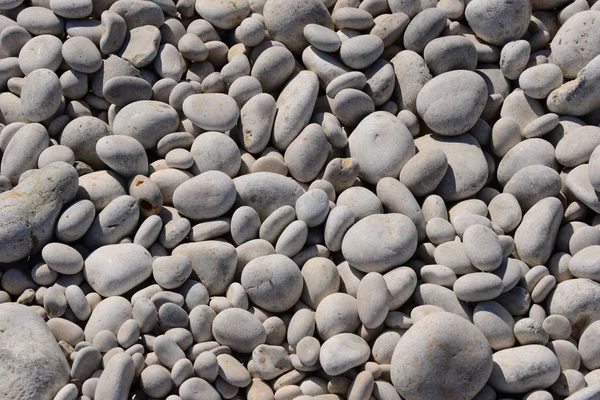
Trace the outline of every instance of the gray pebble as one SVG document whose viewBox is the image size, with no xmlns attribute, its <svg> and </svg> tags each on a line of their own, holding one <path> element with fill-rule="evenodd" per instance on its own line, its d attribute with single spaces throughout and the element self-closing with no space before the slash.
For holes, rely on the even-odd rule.
<svg viewBox="0 0 600 400">
<path fill-rule="evenodd" d="M 158 52 L 161 35 L 159 29 L 151 25 L 145 25 L 133 29 L 126 33 L 124 42 L 118 53 L 119 56 L 125 60 L 130 62 L 135 68 L 142 68 L 152 63 Z"/>
<path fill-rule="evenodd" d="M 465 16 L 469 25 L 478 37 L 491 44 L 501 46 L 513 40 L 520 39 L 528 29 L 532 9 L 531 3 L 527 1 L 522 1 L 517 4 L 510 3 L 505 1 L 498 3 L 487 0 L 477 0 L 465 8 Z"/>
<path fill-rule="evenodd" d="M 453 70 L 475 70 L 477 63 L 477 52 L 475 47 L 471 41 L 461 36 L 444 36 L 431 40 L 424 48 L 423 56 L 429 68 L 435 76 Z"/>
<path fill-rule="evenodd" d="M 303 32 L 304 36 L 309 43 L 321 51 L 330 52 L 336 52 L 340 48 L 341 42 L 339 36 L 330 28 L 317 24 L 308 24 L 304 27 Z"/>
<path fill-rule="evenodd" d="M 102 65 L 102 60 L 100 52 L 94 43 L 88 38 L 80 36 L 70 38 L 63 43 L 62 50 L 62 55 L 64 60 L 70 67 L 76 71 L 89 74 L 98 71 Z"/>
<path fill-rule="evenodd" d="M 323 190 L 317 189 L 313 189 L 300 196 L 296 202 L 295 208 L 298 220 L 304 221 L 309 228 L 317 226 L 325 221 L 329 212 L 329 201 L 327 195 Z"/>
<path fill-rule="evenodd" d="M 163 136 L 176 130 L 179 124 L 179 118 L 176 111 L 168 105 L 157 101 L 144 100 L 135 102 L 128 105 L 121 109 L 115 118 L 112 125 L 114 135 L 121 135 L 130 136 L 137 140 L 147 149 L 153 148 Z"/>
<path fill-rule="evenodd" d="M 177 187 L 173 194 L 173 203 L 179 212 L 193 219 L 200 220 L 218 217 L 224 214 L 232 207 L 235 200 L 235 187 L 231 179 L 225 173 L 218 171 L 208 171 L 188 180 Z M 199 203 L 198 199 L 203 199 Z"/>
<path fill-rule="evenodd" d="M 334 376 L 339 375 L 367 361 L 369 357 L 369 348 L 366 342 L 359 336 L 349 333 L 341 333 L 328 339 L 322 344 L 319 357 L 322 369 L 329 375 Z M 342 351 L 345 347 L 346 351 Z"/>
<path fill-rule="evenodd" d="M 343 40 L 340 50 L 340 58 L 348 67 L 355 69 L 363 69 L 367 67 L 380 57 L 383 52 L 384 46 L 382 39 L 374 35 L 360 35 L 344 41 Z"/>
<path fill-rule="evenodd" d="M 245 353 L 250 353 L 259 345 L 264 343 L 266 339 L 266 333 L 259 319 L 249 312 L 241 309 L 232 308 L 223 311 L 217 315 L 213 321 L 212 330 L 216 340 L 223 345 L 229 346 L 234 351 Z"/>
<path fill-rule="evenodd" d="M 321 126 L 317 124 L 310 124 L 304 128 L 296 138 L 290 143 L 285 152 L 284 157 L 285 164 L 289 169 L 290 175 L 300 182 L 308 182 L 314 180 L 320 172 L 327 160 L 329 146 L 325 135 Z"/>
<path fill-rule="evenodd" d="M 26 79 L 21 92 L 21 109 L 23 113 L 30 121 L 35 122 L 43 121 L 51 117 L 58 111 L 61 101 L 61 85 L 59 79 L 53 71 L 46 69 L 37 69 L 29 74 Z"/>
<path fill-rule="evenodd" d="M 405 31 L 403 39 L 405 48 L 412 51 L 422 54 L 427 44 L 431 41 L 439 36 L 446 25 L 446 16 L 442 10 L 434 7 L 425 9 L 412 18 Z"/>
</svg>

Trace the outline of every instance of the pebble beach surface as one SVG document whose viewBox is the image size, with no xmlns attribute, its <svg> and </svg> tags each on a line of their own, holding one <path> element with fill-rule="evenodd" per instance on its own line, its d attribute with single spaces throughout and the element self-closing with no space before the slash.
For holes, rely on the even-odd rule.
<svg viewBox="0 0 600 400">
<path fill-rule="evenodd" d="M 600 391 L 600 0 L 0 0 L 0 400 L 599 400 Z"/>
</svg>

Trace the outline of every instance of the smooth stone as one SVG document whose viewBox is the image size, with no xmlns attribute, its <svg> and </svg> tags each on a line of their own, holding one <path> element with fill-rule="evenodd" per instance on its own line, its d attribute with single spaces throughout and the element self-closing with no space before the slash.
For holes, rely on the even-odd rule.
<svg viewBox="0 0 600 400">
<path fill-rule="evenodd" d="M 173 203 L 176 209 L 184 215 L 196 220 L 203 220 L 218 217 L 224 214 L 233 206 L 236 196 L 235 187 L 230 177 L 219 171 L 209 171 L 188 180 L 177 187 L 173 194 Z"/>
<path fill-rule="evenodd" d="M 522 211 L 518 199 L 511 193 L 506 192 L 498 195 L 493 198 L 488 205 L 488 209 L 491 221 L 500 227 L 505 232 L 511 232 L 518 227 L 522 218 Z"/>
<path fill-rule="evenodd" d="M 469 3 L 465 9 L 465 17 L 469 25 L 478 37 L 493 45 L 501 46 L 511 41 L 520 39 L 524 35 L 528 28 L 532 10 L 530 1 L 521 1 L 515 3 L 505 0 L 500 2 L 496 2 L 488 0 L 477 0 Z"/>
<path fill-rule="evenodd" d="M 395 266 L 399 266 L 412 257 L 417 245 L 417 231 L 412 221 L 407 217 L 401 214 L 376 214 L 364 218 L 351 227 L 344 237 L 342 244 L 342 252 L 347 261 L 354 267 L 364 272 L 386 272 Z M 390 232 L 395 233 L 390 236 Z"/>
<path fill-rule="evenodd" d="M 463 234 L 463 242 L 465 246 L 465 252 L 471 264 L 480 270 L 486 272 L 493 271 L 499 267 L 503 260 L 503 251 L 499 238 L 493 230 L 482 225 L 472 225 L 467 228 Z"/>
<path fill-rule="evenodd" d="M 22 182 L 11 190 L 0 194 L 0 218 L 3 222 L 4 228 L 0 237 L 0 262 L 6 263 L 13 262 L 28 256 L 33 251 L 39 251 L 46 244 L 50 242 L 54 231 L 55 224 L 59 217 L 62 207 L 74 199 L 77 191 L 78 178 L 75 169 L 67 163 L 57 162 L 49 165 Z"/>
<path fill-rule="evenodd" d="M 588 164 L 583 164 L 571 170 L 567 175 L 565 182 L 565 187 L 576 199 L 580 201 L 588 207 L 596 212 L 600 211 L 600 201 L 596 191 L 590 181 L 590 175 L 591 171 Z"/>
<path fill-rule="evenodd" d="M 366 68 L 369 66 L 379 58 L 383 52 L 384 48 L 383 40 L 377 36 L 373 35 L 359 35 L 342 42 L 340 50 L 340 59 L 350 68 L 358 70 Z"/>
<path fill-rule="evenodd" d="M 366 328 L 370 329 L 374 329 L 381 325 L 385 320 L 388 314 L 389 306 L 389 294 L 385 280 L 381 274 L 375 272 L 371 272 L 364 276 L 359 285 L 357 293 L 357 307 L 359 318 Z"/>
<path fill-rule="evenodd" d="M 28 74 L 21 92 L 21 109 L 24 115 L 32 122 L 39 122 L 47 119 L 51 117 L 58 111 L 61 101 L 61 87 L 60 82 L 57 76 L 53 71 L 46 69 L 38 69 Z"/>
<path fill-rule="evenodd" d="M 277 100 L 278 111 L 275 120 L 273 130 L 273 144 L 280 150 L 285 150 L 308 124 L 316 103 L 319 87 L 319 80 L 316 74 L 310 71 L 301 71 L 285 85 Z M 270 0 L 270 2 L 275 2 L 280 0 Z M 317 0 L 310 0 L 309 3 L 315 1 Z"/>
<path fill-rule="evenodd" d="M 384 177 L 392 177 L 397 178 L 402 168 L 414 154 L 414 146 L 411 134 L 403 124 L 391 114 L 383 112 L 375 112 L 362 120 L 354 130 L 348 141 L 351 157 L 359 162 L 359 177 L 369 183 L 375 184 Z"/>
<path fill-rule="evenodd" d="M 76 71 L 89 74 L 96 72 L 102 67 L 102 60 L 100 52 L 94 43 L 88 38 L 81 36 L 76 36 L 68 39 L 63 43 L 62 50 L 63 58 L 67 65 Z"/>
<path fill-rule="evenodd" d="M 548 299 L 549 313 L 563 315 L 570 321 L 572 328 L 572 336 L 578 339 L 589 324 L 600 319 L 600 313 L 597 306 L 600 295 L 600 284 L 588 279 L 583 279 L 570 279 L 562 282 L 557 285 L 554 291 L 550 294 Z"/>
<path fill-rule="evenodd" d="M 600 127 L 592 126 L 583 126 L 572 130 L 560 140 L 556 146 L 555 153 L 556 160 L 562 165 L 566 167 L 575 167 L 588 162 L 594 149 L 600 144 Z"/>
<path fill-rule="evenodd" d="M 452 290 L 435 284 L 422 284 L 414 290 L 413 297 L 414 300 L 417 305 L 430 305 L 439 307 L 446 311 L 457 315 L 467 319 L 471 319 L 472 310 L 468 305 L 460 301 Z"/>
<path fill-rule="evenodd" d="M 243 285 L 250 300 L 259 307 L 267 311 L 276 312 L 281 312 L 290 309 L 298 300 L 302 292 L 303 282 L 301 274 L 295 263 L 285 256 L 278 254 L 255 258 L 244 267 L 241 277 L 241 284 Z M 269 285 L 264 285 L 263 282 L 269 282 Z"/>
<path fill-rule="evenodd" d="M 284 164 L 288 167 L 290 175 L 297 180 L 301 182 L 308 182 L 313 181 L 324 167 L 327 160 L 329 145 L 325 134 L 321 126 L 317 124 L 308 124 L 286 149 L 284 155 Z"/>
<path fill-rule="evenodd" d="M 427 126 L 437 133 L 446 136 L 455 136 L 464 133 L 474 126 L 484 109 L 487 97 L 487 89 L 484 80 L 474 72 L 468 71 L 450 71 L 435 77 L 424 85 L 417 97 L 416 107 Z M 446 96 L 438 96 L 443 92 Z M 469 88 L 468 92 L 463 88 Z"/>
<path fill-rule="evenodd" d="M 391 382 L 404 399 L 435 398 L 448 398 L 457 399 L 463 397 L 471 398 L 483 388 L 492 370 L 492 356 L 487 339 L 475 326 L 468 321 L 450 313 L 441 312 L 428 315 L 416 322 L 399 340 L 391 361 Z M 447 372 L 444 379 L 440 379 L 436 372 L 442 370 Z M 420 368 L 411 368 L 415 361 Z M 456 377 L 462 377 L 459 382 Z"/>
<path fill-rule="evenodd" d="M 48 147 L 49 141 L 49 136 L 47 131 L 44 126 L 38 123 L 31 123 L 24 126 L 17 131 L 6 147 L 0 165 L 3 174 L 15 187 L 21 180 L 21 176 L 28 171 L 37 168 L 37 160 L 42 152 Z"/>
<path fill-rule="evenodd" d="M 565 22 L 560 28 L 550 43 L 552 63 L 558 65 L 562 70 L 565 77 L 571 79 L 575 78 L 582 68 L 587 64 L 595 57 L 600 54 L 598 47 L 600 39 L 600 24 L 597 19 L 600 15 L 600 11 L 594 10 L 587 10 L 574 15 Z"/>
<path fill-rule="evenodd" d="M 598 350 L 598 336 L 600 325 L 600 323 L 596 321 L 588 326 L 583 332 L 579 340 L 578 349 L 583 365 L 589 370 L 594 370 L 600 368 L 600 353 Z"/>
<path fill-rule="evenodd" d="M 64 29 L 64 22 L 48 8 L 40 6 L 31 6 L 25 8 L 17 15 L 16 20 L 19 25 L 28 30 L 29 33 L 37 36 L 47 34 L 57 36 L 61 36 Z"/>
<path fill-rule="evenodd" d="M 515 337 L 513 330 L 515 323 L 513 318 L 509 312 L 497 302 L 493 301 L 485 301 L 477 304 L 474 309 L 473 318 L 473 322 L 476 327 L 481 330 L 486 337 L 490 345 L 493 350 L 499 350 L 513 347 L 515 343 Z"/>
<path fill-rule="evenodd" d="M 293 54 L 286 48 L 282 46 L 274 46 L 263 51 L 253 63 L 250 75 L 258 80 L 264 92 L 272 94 L 278 92 L 292 76 L 295 68 L 295 60 Z"/>
<path fill-rule="evenodd" d="M 286 47 L 294 53 L 299 54 L 308 46 L 308 41 L 304 38 L 303 33 L 304 27 L 309 24 L 318 24 L 329 28 L 333 28 L 329 12 L 323 3 L 317 0 L 295 0 L 292 2 L 280 0 L 267 0 L 264 5 L 263 12 L 265 26 L 272 40 L 280 42 Z"/>
<path fill-rule="evenodd" d="M 439 75 L 446 72 L 454 70 L 475 70 L 477 63 L 477 52 L 475 47 L 471 41 L 461 36 L 444 36 L 431 40 L 424 48 L 423 56 L 429 68 L 434 75 Z"/>
<path fill-rule="evenodd" d="M 118 106 L 124 106 L 137 101 L 146 100 L 150 100 L 152 96 L 152 87 L 147 81 L 141 78 L 129 76 L 116 76 L 106 81 L 102 89 L 102 93 L 107 101 Z"/>
<path fill-rule="evenodd" d="M 50 9 L 56 14 L 62 17 L 71 19 L 75 19 L 87 17 L 92 13 L 93 5 L 92 1 L 86 0 L 82 1 L 72 0 L 50 0 L 49 5 Z"/>
<path fill-rule="evenodd" d="M 560 374 L 560 365 L 557 358 L 551 350 L 541 345 L 528 345 L 509 349 L 501 350 L 495 353 L 493 357 L 494 363 L 493 369 L 489 381 L 490 386 L 499 391 L 506 393 L 525 393 L 533 390 L 546 388 L 553 384 L 558 378 Z"/>
<path fill-rule="evenodd" d="M 121 240 L 134 232 L 138 222 L 140 214 L 136 199 L 130 196 L 124 195 L 116 198 L 109 203 L 95 218 L 92 224 L 83 239 L 86 246 L 92 250 L 104 245 L 115 244 Z"/>
<path fill-rule="evenodd" d="M 105 296 L 117 296 L 125 293 L 144 281 L 152 274 L 152 258 L 146 249 L 141 246 L 134 244 L 119 244 L 113 245 L 103 246 L 92 253 L 86 258 L 84 272 L 87 282 L 93 287 L 95 291 Z M 112 265 L 112 268 L 106 270 L 106 265 Z"/>
<path fill-rule="evenodd" d="M 10 363 L 1 363 L 0 372 L 3 378 L 0 384 L 0 396 L 7 398 L 52 398 L 69 380 L 69 365 L 50 330 L 40 316 L 30 308 L 23 305 L 11 303 L 0 304 L 1 328 L 3 337 L 0 347 L 0 352 L 3 358 L 11 359 Z"/>
<path fill-rule="evenodd" d="M 439 36 L 442 32 L 446 25 L 446 15 L 441 9 L 434 7 L 424 9 L 412 18 L 405 31 L 403 37 L 404 47 L 409 50 L 422 54 L 427 44 Z"/>
<path fill-rule="evenodd" d="M 505 77 L 512 80 L 517 80 L 527 65 L 531 51 L 531 46 L 529 42 L 525 40 L 517 40 L 505 44 L 502 49 L 500 59 L 500 67 Z"/>
<path fill-rule="evenodd" d="M 340 286 L 340 277 L 335 264 L 331 260 L 320 257 L 315 257 L 307 261 L 301 268 L 301 273 L 304 280 L 304 284 L 301 296 L 301 300 L 311 308 L 316 309 L 322 300 L 329 295 L 338 291 Z"/>
<path fill-rule="evenodd" d="M 598 258 L 600 255 L 600 245 L 592 245 L 572 254 L 574 255 L 569 262 L 569 270 L 576 278 L 587 278 L 597 282 L 600 281 L 600 271 L 597 267 L 598 263 Z"/>
<path fill-rule="evenodd" d="M 42 250 L 41 254 L 44 261 L 50 268 L 59 273 L 70 275 L 73 275 L 81 271 L 83 267 L 83 259 L 80 253 L 72 247 L 59 243 L 48 243 Z"/>
<path fill-rule="evenodd" d="M 344 237 L 348 229 L 354 224 L 356 219 L 353 211 L 348 206 L 338 205 L 330 212 L 325 225 L 324 238 L 326 246 L 332 251 L 340 251 Z"/>
<path fill-rule="evenodd" d="M 210 240 L 196 243 L 187 243 L 181 244 L 173 250 L 173 255 L 182 255 L 186 256 L 190 259 L 194 272 L 211 295 L 217 295 L 224 294 L 230 283 L 233 282 L 237 264 L 237 255 L 234 247 L 228 243 Z"/>
<path fill-rule="evenodd" d="M 430 81 L 432 76 L 424 59 L 418 54 L 410 50 L 403 50 L 394 57 L 390 61 L 394 67 L 394 72 L 399 85 L 401 95 L 396 101 L 399 108 L 408 110 L 416 114 L 417 112 L 417 97 L 426 83 Z"/>
<path fill-rule="evenodd" d="M 503 290 L 502 280 L 494 274 L 483 272 L 479 272 L 475 273 L 472 273 L 459 277 L 453 285 L 453 289 L 457 297 L 461 300 L 469 302 L 479 302 L 491 300 L 495 298 L 501 294 Z"/>
<path fill-rule="evenodd" d="M 519 171 L 530 165 L 543 165 L 557 170 L 557 165 L 554 154 L 554 147 L 544 139 L 534 138 L 532 139 L 527 139 L 519 143 L 510 149 L 502 159 L 498 165 L 497 170 L 497 179 L 501 185 L 506 185 L 509 180 Z"/>
<path fill-rule="evenodd" d="M 218 400 L 222 398 L 219 393 L 210 383 L 203 379 L 195 377 L 192 377 L 184 382 L 179 388 L 179 397 L 183 400 L 196 400 L 200 398 L 208 400 Z"/>
<path fill-rule="evenodd" d="M 241 165 L 241 156 L 240 151 L 234 140 L 227 135 L 220 132 L 211 131 L 203 133 L 195 139 L 191 147 L 190 152 L 194 160 L 191 170 L 195 175 L 214 170 L 222 172 L 233 178 L 237 175 Z"/>
<path fill-rule="evenodd" d="M 247 151 L 254 154 L 259 153 L 265 149 L 270 139 L 277 109 L 276 102 L 274 98 L 270 94 L 262 93 L 253 97 L 245 103 L 240 112 L 240 119 L 242 131 L 240 135 L 242 139 L 240 145 Z"/>
<path fill-rule="evenodd" d="M 133 29 L 126 33 L 123 45 L 118 52 L 119 57 L 131 63 L 136 68 L 142 68 L 151 64 L 154 60 L 158 53 L 161 36 L 160 30 L 154 26 L 150 25 L 145 25 Z"/>
<path fill-rule="evenodd" d="M 248 206 L 252 207 L 259 215 L 263 221 L 273 212 L 279 208 L 285 206 L 294 206 L 298 198 L 304 193 L 304 189 L 296 182 L 293 179 L 269 172 L 258 172 L 234 178 L 234 182 L 238 196 L 235 204 Z"/>
<path fill-rule="evenodd" d="M 153 26 L 160 27 L 165 21 L 165 17 L 158 3 L 153 3 L 149 4 L 139 0 L 118 0 L 110 6 L 109 10 L 121 16 L 126 22 L 128 30 L 132 30 L 138 27 L 147 26 Z"/>
<path fill-rule="evenodd" d="M 159 140 L 167 134 L 175 131 L 179 125 L 179 117 L 176 110 L 170 106 L 161 102 L 148 100 L 134 102 L 128 105 L 119 111 L 112 124 L 113 134 L 129 136 L 139 141 L 145 149 L 150 149 L 155 147 Z"/>
<path fill-rule="evenodd" d="M 135 371 L 135 365 L 132 357 L 125 353 L 120 353 L 114 355 L 107 364 L 100 377 L 94 395 L 94 399 L 101 400 L 126 400 L 129 395 L 129 391 L 134 379 Z"/>
<path fill-rule="evenodd" d="M 552 168 L 540 164 L 528 166 L 520 170 L 513 175 L 504 187 L 504 193 L 512 195 L 519 203 L 521 209 L 525 211 L 529 209 L 537 202 L 547 197 L 553 197 L 558 196 L 562 186 L 560 175 Z"/>
<path fill-rule="evenodd" d="M 237 104 L 234 99 L 229 96 L 219 93 L 210 93 L 208 94 L 198 94 L 190 96 L 183 102 L 183 111 L 186 117 L 199 127 L 203 129 L 211 131 L 226 132 L 235 126 L 239 117 L 239 109 Z"/>
<path fill-rule="evenodd" d="M 341 43 L 339 36 L 330 28 L 317 24 L 310 23 L 306 25 L 303 30 L 303 34 L 306 40 L 312 45 L 318 49 L 325 52 L 335 52 L 339 50 Z"/>
<path fill-rule="evenodd" d="M 100 119 L 92 116 L 81 116 L 70 121 L 64 128 L 60 137 L 60 144 L 69 147 L 74 153 L 77 161 L 81 161 L 87 164 L 95 170 L 105 169 L 106 165 L 100 158 L 96 151 L 96 145 L 99 140 L 104 137 L 110 135 L 111 130 L 108 124 Z"/>
<path fill-rule="evenodd" d="M 563 74 L 561 69 L 555 64 L 548 63 L 538 65 L 525 69 L 518 78 L 519 86 L 527 96 L 537 99 L 544 99 L 554 90 L 560 87 L 563 82 Z"/>
<path fill-rule="evenodd" d="M 39 68 L 45 68 L 56 71 L 63 60 L 61 52 L 62 45 L 62 41 L 56 37 L 51 35 L 39 35 L 31 39 L 20 49 L 19 56 L 19 66 L 24 74 L 27 75 Z"/>
<path fill-rule="evenodd" d="M 317 75 L 321 85 L 324 89 L 336 78 L 352 70 L 340 61 L 338 57 L 330 53 L 320 50 L 314 46 L 310 45 L 302 52 L 302 61 L 308 70 L 313 72 Z"/>
<path fill-rule="evenodd" d="M 471 196 L 478 192 L 484 186 L 488 176 L 488 169 L 484 154 L 475 138 L 470 135 L 466 134 L 461 136 L 447 137 L 436 135 L 429 135 L 423 136 L 415 140 L 415 145 L 419 151 L 431 151 L 435 149 L 439 149 L 445 153 L 448 163 L 448 167 L 444 176 L 435 190 L 444 200 L 451 201 L 461 200 Z"/>
<path fill-rule="evenodd" d="M 96 142 L 96 153 L 101 160 L 114 171 L 123 177 L 132 177 L 136 175 L 148 175 L 148 158 L 144 148 L 140 142 L 132 137 L 120 135 L 109 135 L 101 138 Z"/>
<path fill-rule="evenodd" d="M 212 325 L 212 332 L 215 338 L 220 344 L 228 346 L 234 351 L 245 353 L 250 353 L 259 345 L 265 343 L 266 337 L 265 329 L 258 318 L 246 310 L 232 308 L 221 311 L 214 319 Z"/>
<path fill-rule="evenodd" d="M 551 197 L 541 200 L 529 209 L 529 211 L 525 214 L 521 223 L 515 232 L 515 247 L 521 260 L 532 266 L 537 265 L 543 265 L 550 258 L 556 239 L 563 213 L 562 203 L 556 198 Z"/>
<path fill-rule="evenodd" d="M 322 339 L 326 340 L 340 333 L 346 333 L 353 332 L 360 326 L 360 320 L 358 314 L 356 299 L 350 295 L 345 293 L 333 293 L 324 297 L 317 307 L 316 312 L 310 321 L 310 326 L 314 328 L 314 323 L 316 323 L 316 328 L 319 335 Z"/>
<path fill-rule="evenodd" d="M 448 161 L 445 153 L 439 149 L 434 149 L 430 151 L 421 151 L 410 158 L 406 164 L 402 168 L 400 172 L 400 182 L 404 184 L 416 197 L 424 196 L 434 191 L 445 175 L 448 168 Z"/>
<path fill-rule="evenodd" d="M 361 337 L 350 333 L 340 333 L 329 338 L 322 344 L 319 358 L 321 366 L 326 373 L 331 376 L 341 375 L 343 373 L 362 364 L 368 360 L 370 353 L 368 345 Z"/>
</svg>

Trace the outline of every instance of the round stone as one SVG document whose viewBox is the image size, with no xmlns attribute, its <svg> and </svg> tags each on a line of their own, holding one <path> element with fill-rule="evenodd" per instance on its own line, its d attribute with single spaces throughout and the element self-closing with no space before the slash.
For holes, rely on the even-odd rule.
<svg viewBox="0 0 600 400">
<path fill-rule="evenodd" d="M 241 277 L 241 283 L 245 289 L 250 300 L 259 307 L 267 311 L 274 312 L 281 312 L 286 311 L 293 307 L 299 299 L 302 293 L 303 283 L 303 278 L 297 265 L 289 258 L 280 254 L 274 254 L 256 258 L 248 263 L 243 269 Z"/>
<path fill-rule="evenodd" d="M 334 376 L 339 375 L 366 362 L 369 358 L 370 354 L 370 350 L 366 341 L 359 336 L 349 333 L 341 333 L 326 340 L 321 346 L 319 360 L 324 372 L 329 375 Z"/>
<path fill-rule="evenodd" d="M 475 125 L 482 113 L 486 104 L 488 93 L 486 83 L 479 75 L 471 71 L 462 70 L 458 71 L 450 71 L 437 76 L 425 84 L 418 95 L 416 104 L 418 113 L 432 131 L 445 136 L 455 136 L 466 132 Z"/>
<path fill-rule="evenodd" d="M 266 337 L 266 331 L 258 318 L 249 312 L 245 310 L 237 308 L 232 308 L 221 311 L 214 319 L 212 325 L 212 332 L 216 340 L 222 345 L 229 346 L 231 350 L 243 353 L 250 353 L 259 345 L 265 343 Z"/>
<path fill-rule="evenodd" d="M 397 391 L 407 400 L 413 400 L 427 398 L 444 398 L 449 399 L 472 398 L 483 388 L 492 370 L 492 354 L 487 340 L 483 333 L 467 320 L 451 313 L 440 312 L 425 316 L 412 326 L 399 340 L 391 361 L 391 380 Z M 441 370 L 444 374 L 440 375 Z"/>
<path fill-rule="evenodd" d="M 203 220 L 218 217 L 226 213 L 234 204 L 236 197 L 236 191 L 232 179 L 224 173 L 219 171 L 208 171 L 186 181 L 177 187 L 173 194 L 173 203 L 176 209 L 184 215 L 195 220 Z"/>
<path fill-rule="evenodd" d="M 47 119 L 53 116 L 59 109 L 61 102 L 62 88 L 58 77 L 52 70 L 41 68 L 32 72 L 26 77 L 25 82 L 21 91 L 21 111 L 26 118 L 33 122 L 39 122 Z"/>
<path fill-rule="evenodd" d="M 469 3 L 465 9 L 465 17 L 471 28 L 475 33 L 477 37 L 493 45 L 502 46 L 508 42 L 520 39 L 526 32 L 530 21 L 532 10 L 531 2 L 528 0 L 503 0 L 499 1 L 495 0 L 475 0 Z"/>
<path fill-rule="evenodd" d="M 342 253 L 351 266 L 363 272 L 387 272 L 393 267 L 401 265 L 411 258 L 416 249 L 418 239 L 417 230 L 413 222 L 406 215 L 392 213 L 390 214 L 378 214 L 370 215 L 362 219 L 350 228 L 344 237 L 342 244 Z"/>
<path fill-rule="evenodd" d="M 226 132 L 236 125 L 239 117 L 239 109 L 235 100 L 231 97 L 227 95 L 219 93 L 207 93 L 203 94 L 197 94 L 187 97 L 183 104 L 183 112 L 190 121 L 201 128 L 210 131 Z"/>
</svg>

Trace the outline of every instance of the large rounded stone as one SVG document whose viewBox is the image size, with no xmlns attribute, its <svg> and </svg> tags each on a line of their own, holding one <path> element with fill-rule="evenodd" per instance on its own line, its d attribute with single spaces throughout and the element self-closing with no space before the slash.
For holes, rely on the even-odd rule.
<svg viewBox="0 0 600 400">
<path fill-rule="evenodd" d="M 13 189 L 0 194 L 0 258 L 0 263 L 6 263 L 13 262 L 28 256 L 33 251 L 40 250 L 45 245 L 51 241 L 55 225 L 63 206 L 74 199 L 77 193 L 78 183 L 78 177 L 75 168 L 64 162 L 57 162 L 48 165 L 23 181 Z"/>
<path fill-rule="evenodd" d="M 444 399 L 450 400 L 471 399 L 483 388 L 492 370 L 492 354 L 486 337 L 475 326 L 465 319 L 450 313 L 441 312 L 431 314 L 421 319 L 402 336 L 395 349 L 391 363 L 391 379 L 396 389 L 405 400 Z"/>
<path fill-rule="evenodd" d="M 415 153 L 414 143 L 409 130 L 392 114 L 385 112 L 375 112 L 363 119 L 352 133 L 348 141 L 351 157 L 358 161 L 360 178 L 371 184 L 375 184 L 384 177 L 392 177 L 397 178 L 402 168 Z"/>
<path fill-rule="evenodd" d="M 248 263 L 243 269 L 241 277 L 241 283 L 245 289 L 250 300 L 259 307 L 271 312 L 279 312 L 286 311 L 294 306 L 302 294 L 303 282 L 302 276 L 298 267 L 290 258 L 280 254 L 274 254 L 256 258 Z"/>
<path fill-rule="evenodd" d="M 554 290 L 549 296 L 547 301 L 549 314 L 559 314 L 564 316 L 570 321 L 572 328 L 572 336 L 578 338 L 590 323 L 600 320 L 600 284 L 591 280 L 582 278 L 580 279 L 569 279 L 558 284 Z"/>
<path fill-rule="evenodd" d="M 489 380 L 489 384 L 495 389 L 500 392 L 507 393 L 526 393 L 533 390 L 542 389 L 550 386 L 558 379 L 561 369 L 559 362 L 555 354 L 551 350 L 544 346 L 538 345 L 526 345 L 496 352 L 493 357 L 494 363 L 492 373 Z"/>
<path fill-rule="evenodd" d="M 234 204 L 236 197 L 236 191 L 232 179 L 224 173 L 219 171 L 208 171 L 186 181 L 177 187 L 173 194 L 173 203 L 176 209 L 184 215 L 195 220 L 200 220 L 218 217 L 226 213 Z"/>
<path fill-rule="evenodd" d="M 51 399 L 65 385 L 69 382 L 69 365 L 49 328 L 41 317 L 32 309 L 23 305 L 14 303 L 0 304 L 0 377 L 0 398 L 7 399 Z"/>
<path fill-rule="evenodd" d="M 174 132 L 179 126 L 179 117 L 177 111 L 167 104 L 158 101 L 142 100 L 130 104 L 121 109 L 114 119 L 112 126 L 114 134 L 131 136 L 137 140 L 147 149 L 155 147 L 159 140 L 163 138 L 166 134 Z"/>
<path fill-rule="evenodd" d="M 448 163 L 448 167 L 444 176 L 435 191 L 439 195 L 446 201 L 455 201 L 464 199 L 473 195 L 483 188 L 488 178 L 488 166 L 483 152 L 479 144 L 475 138 L 468 134 L 451 137 L 446 137 L 439 135 L 425 135 L 415 140 L 415 144 L 419 152 L 438 149 L 445 153 Z"/>
<path fill-rule="evenodd" d="M 233 351 L 245 353 L 251 353 L 257 346 L 265 343 L 266 337 L 266 332 L 260 321 L 256 316 L 245 310 L 237 308 L 232 308 L 221 311 L 214 319 L 212 325 L 212 332 L 216 340 L 221 344 L 230 347 Z"/>
<path fill-rule="evenodd" d="M 532 9 L 530 0 L 474 0 L 469 2 L 465 10 L 465 16 L 469 25 L 478 37 L 493 45 L 502 46 L 508 42 L 520 39 L 525 33 L 529 25 Z"/>
<path fill-rule="evenodd" d="M 417 247 L 418 237 L 415 225 L 407 216 L 395 213 L 389 214 L 375 214 L 365 217 L 350 228 L 344 237 L 342 244 L 342 253 L 351 266 L 363 272 L 387 272 L 393 267 L 402 265 L 406 261 L 411 258 Z"/>
<path fill-rule="evenodd" d="M 294 53 L 299 53 L 309 45 L 303 34 L 304 27 L 309 24 L 316 24 L 325 26 L 329 28 L 333 28 L 329 12 L 323 3 L 318 0 L 268 0 L 264 6 L 263 12 L 266 29 L 273 40 L 281 42 Z"/>
<path fill-rule="evenodd" d="M 416 107 L 419 114 L 423 119 L 427 126 L 437 133 L 446 136 L 455 136 L 466 132 L 474 126 L 483 112 L 487 100 L 488 92 L 484 79 L 475 72 L 463 70 L 445 72 L 435 77 L 424 85 L 417 97 Z"/>
<path fill-rule="evenodd" d="M 152 258 L 149 252 L 143 247 L 137 244 L 126 243 L 104 246 L 99 248 L 89 255 L 85 261 L 84 272 L 87 281 L 95 291 L 105 297 L 122 295 L 146 280 L 152 273 Z"/>
<path fill-rule="evenodd" d="M 250 206 L 257 212 L 262 220 L 269 216 L 275 210 L 285 205 L 294 206 L 298 198 L 304 193 L 304 189 L 294 180 L 276 173 L 266 172 L 258 172 L 241 176 L 234 179 L 234 182 L 238 195 L 236 202 L 241 206 Z"/>
</svg>

